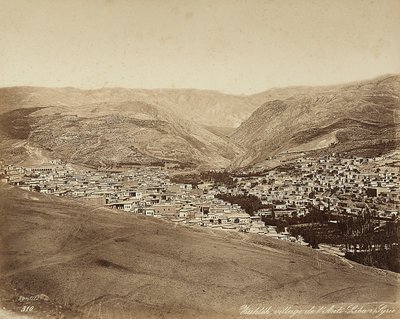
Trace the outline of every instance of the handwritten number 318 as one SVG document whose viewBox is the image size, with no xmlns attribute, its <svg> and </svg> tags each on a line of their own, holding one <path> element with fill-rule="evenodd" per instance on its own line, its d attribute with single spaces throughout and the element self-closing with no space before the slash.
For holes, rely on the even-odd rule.
<svg viewBox="0 0 400 319">
<path fill-rule="evenodd" d="M 34 306 L 23 306 L 21 310 L 21 312 L 31 312 L 34 308 Z"/>
</svg>

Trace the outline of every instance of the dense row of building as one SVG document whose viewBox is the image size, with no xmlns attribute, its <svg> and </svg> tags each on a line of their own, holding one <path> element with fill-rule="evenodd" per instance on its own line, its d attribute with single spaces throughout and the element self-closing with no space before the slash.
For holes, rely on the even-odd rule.
<svg viewBox="0 0 400 319">
<path fill-rule="evenodd" d="M 333 155 L 317 159 L 313 158 L 303 158 L 295 160 L 286 167 L 284 166 L 266 173 L 260 176 L 242 177 L 236 177 L 236 186 L 231 188 L 223 187 L 218 188 L 218 192 L 234 195 L 254 195 L 261 199 L 262 203 L 272 207 L 259 212 L 264 215 L 271 216 L 273 212 L 275 217 L 290 216 L 299 216 L 307 214 L 310 206 L 317 207 L 323 211 L 330 211 L 334 213 L 344 212 L 352 214 L 357 214 L 367 205 L 381 217 L 392 218 L 397 215 L 400 206 L 399 175 L 400 162 L 390 156 L 377 158 L 342 158 Z"/>
<path fill-rule="evenodd" d="M 357 158 L 340 158 L 336 156 L 329 156 L 318 159 L 301 158 L 264 173 L 256 176 L 252 174 L 234 176 L 234 186 L 226 186 L 211 182 L 198 185 L 173 183 L 169 180 L 168 169 L 144 167 L 122 171 L 99 171 L 75 169 L 70 165 L 57 160 L 52 161 L 46 165 L 28 167 L 2 166 L 3 181 L 26 190 L 61 196 L 65 196 L 92 202 L 95 205 L 104 205 L 110 208 L 166 219 L 179 223 L 263 234 L 271 236 L 289 238 L 288 234 L 277 234 L 275 228 L 264 224 L 261 220 L 262 216 L 281 218 L 288 216 L 300 216 L 308 214 L 310 207 L 316 207 L 323 211 L 329 211 L 333 214 L 343 212 L 357 214 L 368 204 L 380 218 L 397 218 L 400 201 L 398 188 L 399 180 L 399 162 L 391 156 L 373 159 Z M 266 207 L 261 209 L 251 216 L 236 204 L 232 204 L 216 198 L 216 194 L 241 195 L 256 195 Z"/>
<path fill-rule="evenodd" d="M 57 161 L 53 161 L 47 165 L 32 167 L 16 167 L 8 165 L 4 167 L 4 181 L 12 185 L 31 191 L 36 191 L 47 194 L 70 197 L 80 200 L 88 201 L 95 205 L 104 205 L 110 208 L 167 219 L 173 222 L 189 225 L 197 225 L 216 228 L 257 233 L 280 237 L 276 232 L 274 227 L 266 227 L 259 216 L 251 216 L 237 205 L 228 203 L 216 198 L 218 191 L 214 189 L 210 183 L 193 188 L 191 184 L 179 184 L 171 183 L 167 174 L 167 170 L 162 168 L 140 168 L 127 171 L 94 171 L 84 170 L 80 171 L 73 169 L 71 165 L 64 165 Z"/>
</svg>

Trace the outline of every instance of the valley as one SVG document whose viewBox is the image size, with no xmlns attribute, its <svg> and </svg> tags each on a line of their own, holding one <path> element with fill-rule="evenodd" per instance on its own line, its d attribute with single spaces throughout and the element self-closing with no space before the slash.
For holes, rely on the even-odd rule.
<svg viewBox="0 0 400 319">
<path fill-rule="evenodd" d="M 262 167 L 275 156 L 304 152 L 314 154 L 346 153 L 365 156 L 378 156 L 396 149 L 399 141 L 399 105 L 400 76 L 392 75 L 355 83 L 323 87 L 300 87 L 273 89 L 258 94 L 246 96 L 235 96 L 209 91 L 183 89 L 157 90 L 107 89 L 93 90 L 33 88 L 29 87 L 0 89 L 2 104 L 0 121 L 7 124 L 11 121 L 14 125 L 3 125 L 1 154 L 9 160 L 18 160 L 17 152 L 27 153 L 17 142 L 27 140 L 30 146 L 43 149 L 49 156 L 78 164 L 96 167 L 122 164 L 179 163 L 184 166 L 189 165 L 199 170 L 216 169 L 236 169 L 249 166 Z"/>
<path fill-rule="evenodd" d="M 198 318 L 238 318 L 258 305 L 271 306 L 277 313 L 340 307 L 344 314 L 353 315 L 357 307 L 386 307 L 393 310 L 386 318 L 396 318 L 398 295 L 398 197 L 399 75 L 336 86 L 279 88 L 248 96 L 236 96 L 210 91 L 184 89 L 154 90 L 110 88 L 91 90 L 20 87 L 0 89 L 0 219 L 3 226 L 0 239 L 1 316 L 11 317 L 22 312 L 29 318 L 183 318 L 190 316 Z"/>
</svg>

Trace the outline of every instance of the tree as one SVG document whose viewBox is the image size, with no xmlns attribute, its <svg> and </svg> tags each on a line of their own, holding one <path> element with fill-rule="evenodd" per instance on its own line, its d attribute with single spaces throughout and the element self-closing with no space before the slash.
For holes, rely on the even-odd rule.
<svg viewBox="0 0 400 319">
<path fill-rule="evenodd" d="M 279 221 L 278 220 L 276 227 L 277 234 L 278 233 L 280 233 L 285 231 L 285 226 Z"/>
<path fill-rule="evenodd" d="M 237 195 L 221 194 L 217 194 L 216 197 L 225 201 L 233 204 L 237 204 L 243 209 L 250 215 L 253 216 L 255 212 L 265 207 L 257 196 L 253 195 Z"/>
</svg>

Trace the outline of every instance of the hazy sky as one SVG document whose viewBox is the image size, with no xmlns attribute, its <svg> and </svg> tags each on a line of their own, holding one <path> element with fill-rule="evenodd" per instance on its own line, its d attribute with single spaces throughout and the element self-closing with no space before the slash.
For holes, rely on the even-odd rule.
<svg viewBox="0 0 400 319">
<path fill-rule="evenodd" d="M 231 93 L 252 93 L 279 86 L 332 84 L 370 78 L 383 74 L 400 72 L 400 0 L 359 1 L 347 0 L 248 0 L 244 1 L 226 0 L 184 0 L 180 1 L 158 0 L 0 0 L 0 86 L 32 85 L 37 86 L 72 86 L 86 88 L 95 88 L 107 86 L 119 86 L 137 88 L 154 88 L 187 87 L 213 89 Z"/>
</svg>

